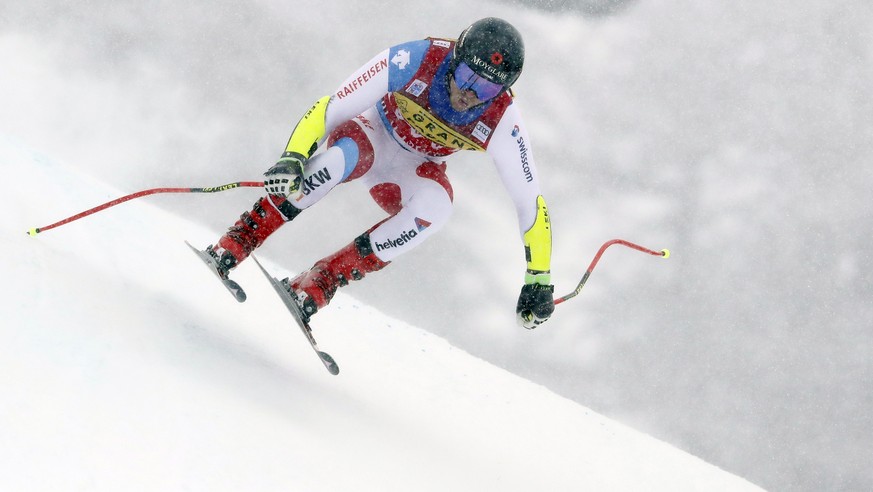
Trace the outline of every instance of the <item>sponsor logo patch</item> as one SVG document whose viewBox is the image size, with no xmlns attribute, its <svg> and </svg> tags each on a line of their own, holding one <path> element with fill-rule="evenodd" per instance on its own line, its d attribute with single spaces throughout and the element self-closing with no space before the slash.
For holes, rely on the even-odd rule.
<svg viewBox="0 0 873 492">
<path fill-rule="evenodd" d="M 383 242 L 374 244 L 377 252 L 386 250 L 402 246 L 412 240 L 418 235 L 417 231 L 410 229 L 409 231 L 405 231 L 398 237 L 394 239 L 390 239 Z"/>
<path fill-rule="evenodd" d="M 372 124 L 367 118 L 362 115 L 359 115 L 355 117 L 361 125 L 371 130 L 375 130 Z"/>
<path fill-rule="evenodd" d="M 487 141 L 491 133 L 492 129 L 481 121 L 479 121 L 476 126 L 472 133 L 473 136 L 483 143 Z"/>
<path fill-rule="evenodd" d="M 476 56 L 473 56 L 469 61 L 471 65 L 477 66 L 485 70 L 488 74 L 484 78 L 494 81 L 507 81 L 508 75 L 505 71 L 497 69 L 492 63 L 496 60 L 492 55 L 491 63 Z M 502 56 L 499 56 L 499 63 L 502 64 L 503 60 Z M 499 53 L 495 54 L 499 55 Z"/>
<path fill-rule="evenodd" d="M 303 179 L 303 195 L 308 195 L 316 188 L 317 188 L 331 180 L 331 176 L 327 168 L 325 167 L 316 172 L 310 176 Z"/>
<path fill-rule="evenodd" d="M 350 95 L 381 71 L 388 67 L 388 61 L 385 59 L 381 59 L 358 76 L 349 82 L 335 94 L 339 100 Z"/>
<path fill-rule="evenodd" d="M 444 147 L 461 150 L 469 150 L 484 151 L 485 149 L 471 139 L 463 135 L 411 100 L 399 93 L 395 93 L 395 99 L 400 116 L 408 123 L 413 130 L 423 137 Z"/>
<path fill-rule="evenodd" d="M 427 87 L 428 84 L 416 78 L 405 91 L 409 93 L 416 97 L 421 95 Z"/>
<path fill-rule="evenodd" d="M 400 49 L 391 59 L 391 63 L 397 66 L 401 70 L 405 69 L 410 62 L 410 52 L 404 49 Z"/>
<path fill-rule="evenodd" d="M 423 231 L 431 225 L 431 222 L 425 220 L 417 217 L 415 219 L 415 223 L 417 228 L 419 232 Z"/>
<path fill-rule="evenodd" d="M 528 159 L 528 154 L 529 152 L 527 148 L 523 137 L 518 137 L 517 141 L 520 159 L 523 173 L 527 182 L 532 182 L 533 178 L 532 173 Z M 513 134 L 516 135 L 518 131 L 514 131 Z"/>
<path fill-rule="evenodd" d="M 402 246 L 408 243 L 417 237 L 419 233 L 430 227 L 432 223 L 423 219 L 417 217 L 414 219 L 415 225 L 415 229 L 411 229 L 407 231 L 402 232 L 398 238 L 390 239 L 380 243 L 374 243 L 375 249 L 377 251 L 385 251 L 385 250 Z"/>
</svg>

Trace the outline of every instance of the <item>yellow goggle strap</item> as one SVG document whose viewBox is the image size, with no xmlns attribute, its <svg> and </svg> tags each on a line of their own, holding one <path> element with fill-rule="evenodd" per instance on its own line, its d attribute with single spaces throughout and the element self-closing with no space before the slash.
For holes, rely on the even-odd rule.
<svg viewBox="0 0 873 492">
<path fill-rule="evenodd" d="M 285 149 L 284 155 L 295 153 L 309 158 L 316 150 L 318 141 L 324 137 L 326 130 L 325 124 L 326 110 L 331 96 L 324 96 L 313 104 L 313 105 L 300 120 L 291 135 Z"/>
<path fill-rule="evenodd" d="M 551 284 L 550 265 L 552 242 L 549 213 L 544 199 L 541 194 L 537 199 L 537 212 L 535 221 L 532 227 L 524 234 L 523 238 L 527 263 L 527 272 L 525 278 L 525 284 L 537 283 L 547 285 Z"/>
</svg>

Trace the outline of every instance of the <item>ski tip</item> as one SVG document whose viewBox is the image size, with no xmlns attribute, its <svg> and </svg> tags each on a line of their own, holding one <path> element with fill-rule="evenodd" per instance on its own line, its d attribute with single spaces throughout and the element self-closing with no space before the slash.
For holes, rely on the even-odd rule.
<svg viewBox="0 0 873 492">
<path fill-rule="evenodd" d="M 247 296 L 243 288 L 235 281 L 228 278 L 222 278 L 221 281 L 238 302 L 241 303 L 245 302 L 247 300 Z"/>
<path fill-rule="evenodd" d="M 661 254 L 664 259 L 668 259 L 670 257 L 671 253 L 669 249 L 662 249 L 661 252 Z"/>
<path fill-rule="evenodd" d="M 339 375 L 339 367 L 331 356 L 325 352 L 319 351 L 318 354 L 322 360 L 329 373 L 333 375 Z"/>
<path fill-rule="evenodd" d="M 31 236 L 32 237 L 36 236 L 40 231 L 40 229 L 38 228 L 33 228 L 27 231 L 27 235 Z"/>
</svg>

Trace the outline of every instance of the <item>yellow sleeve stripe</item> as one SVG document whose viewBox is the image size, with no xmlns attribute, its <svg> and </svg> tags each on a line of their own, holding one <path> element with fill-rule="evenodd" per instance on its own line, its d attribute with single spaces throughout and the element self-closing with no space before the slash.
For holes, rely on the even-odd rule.
<svg viewBox="0 0 873 492">
<path fill-rule="evenodd" d="M 541 195 L 537 197 L 537 213 L 535 221 L 533 225 L 524 235 L 524 244 L 526 252 L 527 267 L 529 271 L 540 272 L 545 273 L 550 271 L 550 261 L 552 245 L 552 240 L 549 215 L 544 198 Z"/>
<path fill-rule="evenodd" d="M 316 149 L 317 142 L 323 138 L 326 132 L 325 121 L 327 107 L 330 100 L 330 96 L 324 96 L 313 104 L 313 105 L 301 119 L 293 131 L 285 150 L 286 153 L 293 152 L 309 158 Z"/>
</svg>

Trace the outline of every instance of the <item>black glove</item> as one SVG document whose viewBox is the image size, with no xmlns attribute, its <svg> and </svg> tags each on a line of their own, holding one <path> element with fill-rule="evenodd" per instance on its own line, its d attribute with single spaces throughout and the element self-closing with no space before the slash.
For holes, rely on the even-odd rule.
<svg viewBox="0 0 873 492">
<path fill-rule="evenodd" d="M 304 166 L 307 160 L 305 156 L 294 152 L 286 152 L 273 167 L 264 173 L 265 177 L 264 186 L 266 191 L 270 194 L 294 200 L 302 194 L 302 189 L 301 185 L 304 172 Z"/>
<path fill-rule="evenodd" d="M 532 284 L 527 284 L 522 287 L 519 297 L 516 310 L 519 324 L 525 328 L 532 329 L 548 320 L 554 310 L 555 306 L 553 298 L 553 293 L 554 289 L 553 285 L 544 285 L 536 283 Z"/>
</svg>

